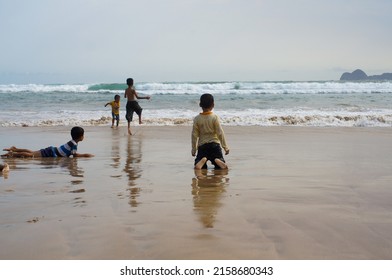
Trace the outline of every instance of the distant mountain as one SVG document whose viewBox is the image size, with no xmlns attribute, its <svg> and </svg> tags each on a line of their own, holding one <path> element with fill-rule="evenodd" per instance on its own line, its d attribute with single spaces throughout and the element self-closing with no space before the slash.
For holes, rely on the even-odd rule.
<svg viewBox="0 0 392 280">
<path fill-rule="evenodd" d="M 376 75 L 368 76 L 365 72 L 360 69 L 357 69 L 351 73 L 347 72 L 343 73 L 341 77 L 340 78 L 341 81 L 351 81 L 370 80 L 392 80 L 392 73 L 384 73 L 380 75 Z"/>
</svg>

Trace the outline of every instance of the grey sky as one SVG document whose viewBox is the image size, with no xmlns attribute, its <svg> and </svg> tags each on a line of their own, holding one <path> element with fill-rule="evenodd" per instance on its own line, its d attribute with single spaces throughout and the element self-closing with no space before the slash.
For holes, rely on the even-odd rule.
<svg viewBox="0 0 392 280">
<path fill-rule="evenodd" d="M 219 81 L 242 80 L 250 81 L 281 80 L 338 80 L 343 71 L 351 71 L 361 67 L 368 75 L 392 71 L 392 0 L 163 0 L 35 0 L 0 0 L 0 83 L 71 83 L 122 82 L 129 76 L 134 77 L 136 82 L 147 81 Z"/>
</svg>

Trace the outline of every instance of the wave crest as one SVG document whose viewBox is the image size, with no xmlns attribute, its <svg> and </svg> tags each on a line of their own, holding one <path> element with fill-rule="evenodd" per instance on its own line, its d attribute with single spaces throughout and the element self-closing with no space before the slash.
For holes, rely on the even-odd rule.
<svg viewBox="0 0 392 280">
<path fill-rule="evenodd" d="M 207 92 L 214 94 L 311 94 L 352 93 L 392 93 L 392 82 L 346 82 L 331 81 L 327 82 L 194 82 L 178 83 L 174 82 L 168 83 L 136 83 L 136 90 L 149 94 L 199 94 Z M 126 85 L 122 83 L 102 83 L 100 84 L 86 84 L 64 85 L 42 85 L 38 84 L 18 85 L 0 85 L 0 93 L 25 92 L 73 92 L 81 93 L 86 92 L 121 92 L 125 90 Z"/>
<path fill-rule="evenodd" d="M 222 125 L 229 126 L 289 126 L 332 127 L 392 127 L 392 114 L 386 115 L 353 114 L 353 115 L 316 115 L 270 115 L 248 116 L 228 116 L 221 118 Z M 0 126 L 5 127 L 20 126 L 24 127 L 31 126 L 70 126 L 74 125 L 93 126 L 102 126 L 111 124 L 111 117 L 101 116 L 103 117 L 79 119 L 74 118 L 60 119 L 50 119 L 30 121 L 17 121 L 1 122 Z M 191 126 L 193 122 L 193 117 L 172 117 L 150 118 L 146 117 L 143 121 L 145 126 Z M 121 119 L 120 124 L 125 126 L 126 121 Z"/>
</svg>

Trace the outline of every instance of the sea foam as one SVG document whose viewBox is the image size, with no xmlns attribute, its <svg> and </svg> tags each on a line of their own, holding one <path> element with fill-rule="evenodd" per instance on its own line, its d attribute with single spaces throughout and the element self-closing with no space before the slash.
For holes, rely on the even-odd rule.
<svg viewBox="0 0 392 280">
<path fill-rule="evenodd" d="M 392 127 L 392 82 L 343 82 L 337 81 L 315 82 L 234 82 L 162 82 L 136 83 L 135 87 L 140 96 L 150 95 L 152 100 L 138 100 L 143 109 L 143 117 L 145 125 L 191 125 L 194 117 L 200 112 L 199 99 L 202 93 L 212 93 L 215 98 L 215 110 L 224 125 L 291 126 L 343 126 Z M 0 85 L 0 126 L 107 125 L 111 123 L 111 111 L 103 106 L 117 94 L 121 95 L 120 123 L 125 125 L 125 110 L 126 100 L 123 96 L 126 85 L 122 83 L 100 83 L 98 84 L 73 84 L 43 85 L 39 84 L 19 85 Z"/>
</svg>

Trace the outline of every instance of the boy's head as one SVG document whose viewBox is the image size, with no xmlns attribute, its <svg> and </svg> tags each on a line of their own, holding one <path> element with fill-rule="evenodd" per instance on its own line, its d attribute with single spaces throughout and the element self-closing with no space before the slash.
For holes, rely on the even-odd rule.
<svg viewBox="0 0 392 280">
<path fill-rule="evenodd" d="M 73 127 L 71 130 L 71 136 L 74 141 L 79 141 L 83 138 L 84 134 L 84 129 L 80 127 Z"/>
<path fill-rule="evenodd" d="M 128 78 L 126 81 L 128 86 L 133 86 L 134 81 L 133 80 L 132 78 Z"/>
<path fill-rule="evenodd" d="M 120 99 L 120 96 L 119 95 L 115 95 L 114 98 L 114 99 L 117 103 Z"/>
<path fill-rule="evenodd" d="M 201 108 L 205 109 L 209 109 L 214 107 L 214 97 L 210 94 L 203 94 L 200 98 L 200 102 L 199 104 Z"/>
</svg>

